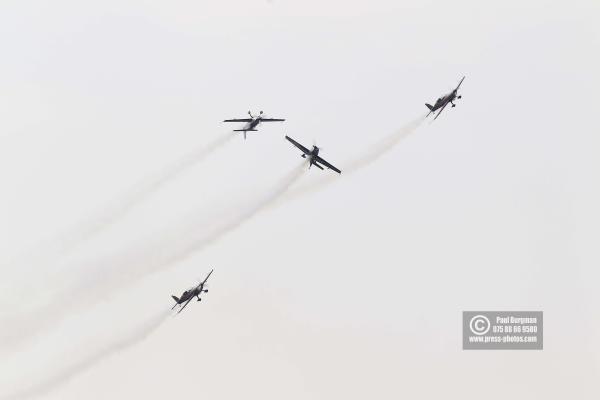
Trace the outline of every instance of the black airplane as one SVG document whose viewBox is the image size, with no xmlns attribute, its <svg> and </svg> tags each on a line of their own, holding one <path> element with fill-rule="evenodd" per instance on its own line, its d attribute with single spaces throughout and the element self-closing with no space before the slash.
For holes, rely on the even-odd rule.
<svg viewBox="0 0 600 400">
<path fill-rule="evenodd" d="M 463 77 L 456 88 L 451 92 L 437 99 L 437 100 L 433 106 L 429 104 L 425 104 L 430 111 L 427 115 L 428 117 L 432 113 L 439 109 L 440 110 L 434 118 L 434 120 L 437 118 L 448 104 L 452 104 L 452 107 L 455 107 L 454 100 L 457 99 L 461 99 L 462 96 L 456 94 L 465 77 Z"/>
<path fill-rule="evenodd" d="M 303 152 L 302 158 L 308 157 L 309 161 L 309 170 L 312 165 L 314 165 L 323 171 L 324 168 L 318 163 L 322 164 L 328 168 L 333 170 L 338 173 L 341 174 L 340 170 L 326 161 L 318 155 L 320 149 L 314 144 L 312 150 L 310 150 L 300 144 L 288 136 L 284 137 Z"/>
<path fill-rule="evenodd" d="M 197 301 L 201 301 L 200 295 L 209 291 L 204 288 L 207 281 L 211 274 L 212 274 L 213 270 L 211 270 L 207 277 L 195 287 L 189 289 L 183 292 L 180 298 L 175 296 L 171 296 L 177 303 L 171 308 L 173 309 L 180 304 L 181 307 L 177 313 L 180 313 L 189 303 L 195 296 L 197 299 Z"/>
<path fill-rule="evenodd" d="M 246 139 L 246 133 L 249 131 L 257 131 L 256 127 L 263 122 L 282 122 L 286 119 L 265 118 L 262 116 L 264 111 L 260 111 L 259 116 L 253 116 L 249 110 L 248 113 L 251 118 L 233 119 L 227 119 L 222 122 L 242 122 L 246 123 L 242 129 L 236 129 L 233 131 L 239 132 L 243 132 L 244 136 L 244 139 Z"/>
</svg>

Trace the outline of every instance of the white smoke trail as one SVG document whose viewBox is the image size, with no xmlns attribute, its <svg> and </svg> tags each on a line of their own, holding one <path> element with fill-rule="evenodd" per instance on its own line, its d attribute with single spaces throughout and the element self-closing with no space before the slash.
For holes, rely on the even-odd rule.
<svg viewBox="0 0 600 400">
<path fill-rule="evenodd" d="M 368 148 L 361 154 L 342 165 L 342 177 L 346 176 L 371 164 L 391 150 L 398 143 L 416 130 L 425 121 L 426 113 L 418 118 L 412 121 Z M 319 179 L 292 189 L 285 194 L 275 205 L 279 205 L 284 202 L 308 194 L 315 192 L 338 180 L 340 177 L 333 174 L 328 174 L 323 176 Z"/>
<path fill-rule="evenodd" d="M 42 262 L 47 264 L 50 260 L 57 259 L 68 253 L 81 244 L 87 241 L 116 222 L 148 197 L 158 191 L 164 185 L 178 177 L 181 173 L 202 161 L 216 150 L 223 146 L 235 136 L 235 132 L 230 132 L 225 135 L 220 136 L 208 144 L 194 150 L 172 164 L 167 166 L 154 175 L 149 177 L 135 185 L 127 192 L 115 199 L 109 205 L 95 213 L 94 215 L 51 240 L 38 245 L 35 252 L 31 252 L 21 260 L 13 260 L 10 264 L 28 266 L 37 265 Z"/>
<path fill-rule="evenodd" d="M 78 244 L 88 240 L 123 216 L 149 196 L 156 192 L 164 185 L 178 176 L 184 171 L 202 161 L 216 150 L 223 146 L 236 135 L 234 131 L 219 137 L 208 144 L 196 149 L 152 176 L 134 186 L 128 193 L 116 199 L 112 203 L 97 214 L 82 223 L 61 237 L 57 240 L 62 246 L 63 252 L 69 251 Z"/>
<path fill-rule="evenodd" d="M 24 291 L 32 289 L 30 281 L 33 273 L 39 280 L 44 271 L 50 271 L 49 267 L 39 271 L 39 265 L 50 265 L 64 257 L 77 247 L 111 226 L 130 211 L 166 184 L 175 179 L 185 171 L 202 161 L 236 136 L 235 132 L 228 132 L 227 134 L 220 136 L 208 144 L 196 149 L 160 171 L 135 185 L 127 192 L 117 198 L 109 205 L 81 223 L 55 238 L 37 245 L 35 250 L 10 261 L 4 265 L 0 265 L 0 269 L 10 268 L 12 272 L 12 280 L 0 282 L 0 312 L 9 312 L 14 305 L 9 299 L 20 295 Z"/>
<path fill-rule="evenodd" d="M 131 347 L 142 341 L 159 328 L 170 314 L 170 310 L 165 310 L 147 319 L 141 324 L 136 326 L 130 331 L 122 334 L 105 343 L 91 352 L 85 355 L 80 359 L 69 363 L 62 367 L 53 366 L 53 373 L 39 382 L 31 384 L 23 389 L 11 394 L 0 396 L 0 400 L 20 400 L 29 399 L 44 395 L 54 390 L 67 383 L 80 374 L 88 370 L 96 364 L 107 358 Z"/>
<path fill-rule="evenodd" d="M 14 351 L 21 345 L 53 326 L 69 315 L 110 297 L 116 292 L 130 286 L 149 274 L 169 268 L 235 229 L 261 211 L 283 194 L 302 175 L 308 164 L 304 161 L 281 179 L 264 196 L 249 204 L 245 204 L 241 210 L 218 216 L 216 221 L 201 221 L 194 215 L 175 225 L 170 231 L 114 256 L 93 262 L 88 274 L 79 280 L 72 282 L 56 292 L 48 302 L 35 310 L 24 312 L 11 318 L 0 321 L 0 348 Z"/>
<path fill-rule="evenodd" d="M 280 181 L 266 196 L 252 206 L 210 229 L 207 233 L 198 236 L 196 223 L 182 226 L 171 231 L 159 239 L 135 251 L 99 263 L 102 268 L 102 274 L 92 277 L 59 296 L 56 300 L 34 314 L 26 316 L 26 327 L 10 340 L 1 342 L 11 346 L 27 338 L 31 338 L 33 334 L 51 326 L 70 314 L 101 300 L 115 291 L 130 285 L 147 274 L 166 268 L 183 259 L 236 228 L 244 222 L 277 200 L 289 200 L 318 190 L 335 180 L 330 176 L 288 192 L 288 196 L 283 196 L 291 185 L 299 178 L 307 163 L 303 163 Z M 20 392 L 0 398 L 20 400 L 44 394 L 60 386 L 105 358 L 129 347 L 144 339 L 162 323 L 165 315 L 157 319 L 152 319 L 141 328 L 115 342 L 108 343 L 100 349 L 45 380 Z M 343 169 L 345 176 L 372 163 L 393 148 L 396 144 L 418 128 L 425 118 L 420 117 L 377 143 L 366 152 L 347 163 Z M 163 246 L 169 242 L 173 247 L 166 251 Z M 188 240 L 177 242 L 182 237 Z"/>
</svg>

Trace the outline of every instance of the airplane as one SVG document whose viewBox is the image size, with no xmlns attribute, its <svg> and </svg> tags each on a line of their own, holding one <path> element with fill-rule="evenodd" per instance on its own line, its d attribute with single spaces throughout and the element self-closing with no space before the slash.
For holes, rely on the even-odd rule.
<svg viewBox="0 0 600 400">
<path fill-rule="evenodd" d="M 425 104 L 430 111 L 427 115 L 428 117 L 432 113 L 439 109 L 440 110 L 434 118 L 434 120 L 437 118 L 448 104 L 452 104 L 452 108 L 456 105 L 452 102 L 456 99 L 461 99 L 462 96 L 456 94 L 465 77 L 463 76 L 458 85 L 453 91 L 437 99 L 437 100 L 433 106 L 429 104 Z"/>
<path fill-rule="evenodd" d="M 325 170 L 319 163 L 336 172 L 339 174 L 342 174 L 340 170 L 326 161 L 318 155 L 320 149 L 314 144 L 312 150 L 310 150 L 300 144 L 288 136 L 286 134 L 285 138 L 304 153 L 302 156 L 302 159 L 308 157 L 309 161 L 309 170 L 312 165 L 314 165 L 321 170 Z"/>
<path fill-rule="evenodd" d="M 197 286 L 184 291 L 180 298 L 175 296 L 171 296 L 177 303 L 170 309 L 173 310 L 176 306 L 180 305 L 181 306 L 177 313 L 180 313 L 191 301 L 195 296 L 197 299 L 197 301 L 201 301 L 200 294 L 209 292 L 204 288 L 207 281 L 211 274 L 212 274 L 213 270 L 211 270 L 204 280 L 205 281 L 200 282 Z"/>
<path fill-rule="evenodd" d="M 246 135 L 248 131 L 257 131 L 256 127 L 263 122 L 282 122 L 286 119 L 265 118 L 262 116 L 263 112 L 261 110 L 258 116 L 253 116 L 251 112 L 252 111 L 248 111 L 250 118 L 232 119 L 227 119 L 222 122 L 242 122 L 246 123 L 242 129 L 236 129 L 233 131 L 239 132 L 243 132 L 244 136 L 244 139 L 246 139 Z"/>
</svg>

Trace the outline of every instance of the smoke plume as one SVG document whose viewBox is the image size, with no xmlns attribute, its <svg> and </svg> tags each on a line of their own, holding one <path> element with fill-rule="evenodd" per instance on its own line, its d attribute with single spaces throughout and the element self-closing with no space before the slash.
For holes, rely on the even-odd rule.
<svg viewBox="0 0 600 400">
<path fill-rule="evenodd" d="M 86 241 L 118 220 L 146 198 L 156 192 L 163 186 L 177 177 L 184 171 L 202 161 L 212 153 L 224 145 L 236 135 L 233 131 L 219 137 L 210 143 L 195 150 L 157 173 L 134 186 L 131 190 L 115 200 L 105 208 L 58 239 L 63 252 L 67 252 L 80 243 Z"/>
<path fill-rule="evenodd" d="M 342 165 L 342 177 L 353 173 L 373 163 L 395 147 L 395 145 L 412 133 L 425 121 L 426 113 L 418 118 L 412 121 L 368 148 L 361 154 Z M 340 177 L 333 174 L 322 175 L 321 179 L 293 188 L 284 196 L 280 200 L 277 205 L 285 201 L 294 199 L 317 191 L 338 180 Z"/>
<path fill-rule="evenodd" d="M 135 185 L 127 192 L 115 199 L 108 205 L 77 225 L 53 239 L 40 244 L 35 252 L 31 252 L 20 260 L 14 260 L 10 263 L 27 266 L 37 265 L 43 262 L 47 264 L 50 260 L 58 258 L 70 252 L 79 245 L 89 240 L 102 231 L 109 227 L 166 184 L 176 178 L 182 173 L 196 164 L 202 161 L 218 149 L 223 146 L 236 135 L 233 131 L 219 137 L 208 144 L 194 150 L 175 162 Z"/>
<path fill-rule="evenodd" d="M 0 396 L 0 400 L 20 400 L 33 398 L 44 395 L 54 390 L 67 383 L 78 375 L 88 370 L 96 364 L 107 358 L 131 347 L 142 341 L 159 328 L 170 314 L 170 310 L 165 310 L 149 318 L 139 325 L 135 326 L 131 331 L 123 333 L 84 355 L 81 359 L 65 364 L 67 365 L 57 367 L 53 363 L 53 372 L 44 379 L 36 383 L 31 384 L 20 391 L 11 394 Z"/>
<path fill-rule="evenodd" d="M 303 161 L 282 178 L 259 199 L 240 205 L 238 209 L 211 218 L 215 220 L 201 220 L 195 214 L 175 224 L 171 230 L 115 255 L 91 262 L 89 267 L 84 269 L 90 272 L 80 279 L 67 283 L 64 288 L 56 290 L 48 301 L 36 309 L 22 312 L 10 318 L 0 321 L 0 326 L 7 327 L 0 332 L 0 346 L 13 351 L 27 341 L 55 325 L 68 315 L 84 309 L 100 301 L 108 299 L 116 292 L 132 285 L 149 274 L 169 268 L 232 231 L 264 209 L 284 193 L 301 175 L 306 169 L 307 163 Z M 80 270 L 81 265 L 76 265 L 74 270 Z"/>
</svg>

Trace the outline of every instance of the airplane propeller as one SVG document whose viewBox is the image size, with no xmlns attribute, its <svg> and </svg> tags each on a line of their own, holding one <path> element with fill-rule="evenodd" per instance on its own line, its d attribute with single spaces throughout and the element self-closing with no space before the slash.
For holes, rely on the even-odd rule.
<svg viewBox="0 0 600 400">
<path fill-rule="evenodd" d="M 313 141 L 312 142 L 313 148 L 315 148 L 319 150 L 323 150 L 323 148 L 316 145 L 316 141 L 313 137 Z"/>
<path fill-rule="evenodd" d="M 249 109 L 248 114 L 251 118 L 255 118 L 252 114 L 250 110 Z M 263 111 L 260 111 L 259 114 L 259 116 L 262 116 L 263 115 Z"/>
</svg>

